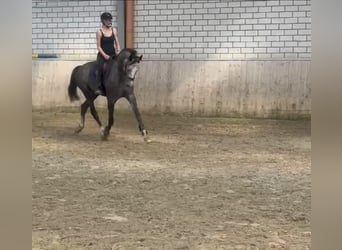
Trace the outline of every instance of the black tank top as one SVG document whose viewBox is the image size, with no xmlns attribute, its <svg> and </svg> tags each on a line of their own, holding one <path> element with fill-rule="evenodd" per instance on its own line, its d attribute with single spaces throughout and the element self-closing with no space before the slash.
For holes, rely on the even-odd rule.
<svg viewBox="0 0 342 250">
<path fill-rule="evenodd" d="M 103 32 L 101 28 L 100 30 L 102 34 L 101 39 L 101 47 L 104 52 L 108 55 L 111 56 L 115 55 L 114 42 L 114 33 L 112 28 L 112 35 L 110 37 L 106 37 Z"/>
</svg>

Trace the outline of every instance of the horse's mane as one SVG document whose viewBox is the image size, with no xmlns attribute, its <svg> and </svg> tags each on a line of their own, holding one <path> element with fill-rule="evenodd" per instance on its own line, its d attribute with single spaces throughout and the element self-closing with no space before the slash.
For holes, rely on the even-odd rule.
<svg viewBox="0 0 342 250">
<path fill-rule="evenodd" d="M 113 59 L 108 61 L 108 66 L 112 66 L 114 63 L 118 63 L 119 65 L 123 65 L 125 60 L 129 59 L 132 56 L 136 56 L 137 52 L 135 49 L 129 48 L 123 48 L 118 55 L 116 55 Z"/>
<path fill-rule="evenodd" d="M 113 67 L 117 67 L 118 71 L 122 71 L 124 67 L 123 66 L 125 63 L 125 61 L 130 60 L 131 55 L 133 57 L 135 57 L 137 55 L 137 51 L 135 49 L 129 48 L 125 48 L 121 50 L 119 54 L 113 57 L 112 60 L 107 61 L 106 64 L 107 64 L 105 67 L 105 74 L 108 74 L 112 69 L 114 64 L 118 65 L 116 66 Z"/>
<path fill-rule="evenodd" d="M 131 48 L 124 48 L 124 49 L 120 51 L 120 53 L 115 57 L 119 59 L 117 60 L 123 60 L 127 58 L 127 59 L 132 56 L 134 56 L 138 53 L 137 52 L 135 49 Z"/>
</svg>

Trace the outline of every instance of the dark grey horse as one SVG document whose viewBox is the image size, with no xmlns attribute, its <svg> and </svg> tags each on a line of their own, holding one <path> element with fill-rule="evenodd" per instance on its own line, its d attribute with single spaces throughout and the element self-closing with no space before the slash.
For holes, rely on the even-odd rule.
<svg viewBox="0 0 342 250">
<path fill-rule="evenodd" d="M 97 66 L 96 61 L 89 62 L 74 68 L 71 75 L 70 83 L 68 89 L 68 94 L 71 101 L 78 100 L 77 87 L 82 91 L 86 99 L 81 105 L 81 121 L 78 127 L 76 128 L 75 133 L 81 132 L 85 124 L 85 114 L 89 106 L 92 115 L 98 124 L 101 130 L 103 140 L 107 139 L 114 121 L 114 106 L 117 100 L 123 97 L 127 99 L 130 104 L 139 125 L 139 129 L 144 137 L 145 141 L 149 142 L 145 128 L 139 111 L 134 93 L 134 80 L 138 69 L 138 65 L 142 58 L 142 55 L 138 55 L 136 50 L 127 48 L 122 50 L 119 54 L 111 59 L 104 65 L 103 84 L 105 90 L 105 94 L 107 98 L 108 114 L 108 123 L 106 127 L 103 127 L 94 105 L 94 101 L 98 95 L 94 93 L 93 89 L 96 82 L 96 78 L 95 74 Z"/>
</svg>

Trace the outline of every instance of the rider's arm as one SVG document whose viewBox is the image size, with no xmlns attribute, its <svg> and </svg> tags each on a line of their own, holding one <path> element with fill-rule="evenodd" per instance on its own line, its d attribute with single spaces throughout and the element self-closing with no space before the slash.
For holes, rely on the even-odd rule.
<svg viewBox="0 0 342 250">
<path fill-rule="evenodd" d="M 120 47 L 118 36 L 117 31 L 114 27 L 113 30 L 113 32 L 116 46 L 115 50 L 116 48 L 116 50 L 117 55 L 120 51 L 121 50 Z"/>
<path fill-rule="evenodd" d="M 106 54 L 101 47 L 101 37 L 102 35 L 100 30 L 98 30 L 96 34 L 97 48 L 100 54 L 107 60 L 109 57 L 110 56 Z"/>
</svg>

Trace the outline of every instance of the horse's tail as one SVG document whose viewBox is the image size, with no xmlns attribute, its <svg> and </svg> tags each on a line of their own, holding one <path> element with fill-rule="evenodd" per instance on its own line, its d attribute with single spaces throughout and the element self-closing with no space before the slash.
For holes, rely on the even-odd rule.
<svg viewBox="0 0 342 250">
<path fill-rule="evenodd" d="M 77 66 L 77 67 L 73 69 L 71 76 L 70 81 L 68 88 L 68 94 L 71 102 L 75 101 L 80 99 L 77 93 L 77 84 L 75 80 L 75 78 L 76 70 L 77 70 L 79 66 Z"/>
</svg>

